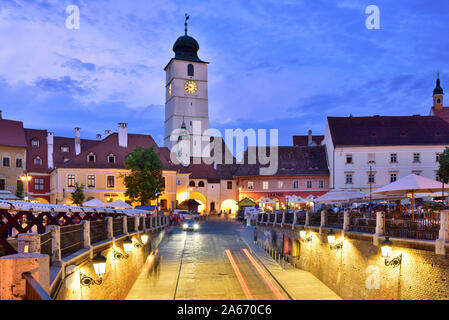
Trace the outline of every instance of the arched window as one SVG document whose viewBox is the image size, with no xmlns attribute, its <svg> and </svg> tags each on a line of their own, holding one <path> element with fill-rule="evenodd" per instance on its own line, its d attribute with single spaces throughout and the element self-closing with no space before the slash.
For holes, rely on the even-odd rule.
<svg viewBox="0 0 449 320">
<path fill-rule="evenodd" d="M 198 187 L 204 187 L 204 183 L 205 182 L 201 181 L 198 183 Z"/>
<path fill-rule="evenodd" d="M 36 157 L 35 157 L 33 161 L 35 165 L 41 165 L 42 163 L 42 159 L 38 156 Z"/>
<path fill-rule="evenodd" d="M 442 103 L 441 102 L 440 98 L 438 98 L 437 101 L 438 104 Z"/>
<path fill-rule="evenodd" d="M 195 187 L 195 182 L 194 181 L 190 181 L 189 184 L 190 187 Z"/>
<path fill-rule="evenodd" d="M 188 76 L 194 76 L 194 68 L 193 64 L 188 64 L 188 66 L 187 70 Z"/>
<path fill-rule="evenodd" d="M 108 163 L 115 163 L 116 161 L 116 156 L 112 153 L 110 153 L 107 158 Z"/>
<path fill-rule="evenodd" d="M 96 159 L 95 154 L 91 152 L 91 153 L 88 154 L 87 159 L 88 162 L 95 162 Z"/>
</svg>

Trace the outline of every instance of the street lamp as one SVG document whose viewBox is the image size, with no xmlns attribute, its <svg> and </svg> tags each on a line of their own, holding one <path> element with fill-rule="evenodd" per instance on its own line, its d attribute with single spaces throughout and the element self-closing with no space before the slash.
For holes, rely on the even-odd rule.
<svg viewBox="0 0 449 320">
<path fill-rule="evenodd" d="M 156 201 L 157 199 L 156 204 L 156 217 L 158 214 L 158 210 L 159 204 L 158 199 L 161 194 L 159 191 L 159 189 L 156 189 L 155 191 Z"/>
<path fill-rule="evenodd" d="M 392 242 L 390 241 L 388 236 L 387 236 L 384 241 L 381 242 L 381 248 L 382 256 L 384 259 L 386 267 L 387 266 L 392 266 L 394 267 L 401 264 L 402 260 L 402 254 L 392 259 L 388 259 L 391 255 L 392 249 Z"/>
<path fill-rule="evenodd" d="M 334 244 L 335 240 L 335 234 L 331 228 L 330 231 L 328 233 L 328 242 L 330 245 L 330 249 L 341 249 L 343 245 L 343 243 L 342 242 Z"/>
<path fill-rule="evenodd" d="M 93 278 L 82 273 L 80 273 L 80 284 L 84 286 L 90 287 L 90 285 L 101 285 L 102 283 L 102 278 L 105 273 L 105 268 L 107 259 L 98 252 L 98 253 L 92 260 L 93 267 L 96 274 L 99 278 L 98 280 L 93 279 Z"/>
<path fill-rule="evenodd" d="M 302 228 L 299 233 L 300 235 L 300 240 L 303 241 L 310 241 L 312 240 L 312 236 L 310 234 L 310 236 L 306 238 L 307 234 L 307 232 L 305 228 L 303 226 L 303 230 Z"/>
<path fill-rule="evenodd" d="M 141 240 L 144 245 L 147 243 L 149 237 L 148 234 L 142 234 L 141 236 Z"/>
<path fill-rule="evenodd" d="M 21 176 L 20 178 L 22 182 L 25 182 L 26 180 L 26 192 L 25 201 L 28 201 L 28 182 L 31 181 L 32 177 L 26 173 L 26 174 Z"/>
<path fill-rule="evenodd" d="M 123 242 L 123 247 L 126 254 L 129 254 L 130 250 L 131 251 L 133 243 L 131 239 L 128 236 Z"/>
</svg>

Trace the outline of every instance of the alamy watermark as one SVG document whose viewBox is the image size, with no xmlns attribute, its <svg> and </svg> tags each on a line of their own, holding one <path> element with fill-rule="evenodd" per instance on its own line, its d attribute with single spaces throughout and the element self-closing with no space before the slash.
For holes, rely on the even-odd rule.
<svg viewBox="0 0 449 320">
<path fill-rule="evenodd" d="M 259 175 L 274 175 L 278 169 L 278 129 L 269 129 L 269 143 L 267 144 L 267 129 L 247 129 L 244 131 L 241 129 L 225 129 L 225 135 L 224 140 L 220 131 L 212 128 L 202 131 L 201 125 L 201 121 L 195 120 L 192 123 L 192 134 L 186 129 L 176 129 L 171 132 L 170 139 L 172 146 L 170 156 L 171 161 L 175 164 L 189 165 L 191 161 L 195 164 L 203 163 L 216 165 L 223 164 L 244 164 L 246 159 L 248 164 L 259 164 Z M 235 140 L 236 155 L 242 155 L 240 160 L 236 160 L 233 153 Z M 248 146 L 246 153 L 244 152 L 245 144 L 245 138 Z"/>
<path fill-rule="evenodd" d="M 370 30 L 373 29 L 380 29 L 380 10 L 378 6 L 374 5 L 370 5 L 366 7 L 365 12 L 367 14 L 369 14 L 365 21 L 366 28 Z"/>
<path fill-rule="evenodd" d="M 78 6 L 76 5 L 68 5 L 65 11 L 68 15 L 66 19 L 65 24 L 66 28 L 70 30 L 75 29 L 80 29 L 80 11 Z"/>
</svg>

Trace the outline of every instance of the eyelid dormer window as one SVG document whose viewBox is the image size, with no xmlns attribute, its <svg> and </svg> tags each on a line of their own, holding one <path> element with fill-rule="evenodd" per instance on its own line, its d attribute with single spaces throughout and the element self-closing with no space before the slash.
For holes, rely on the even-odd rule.
<svg viewBox="0 0 449 320">
<path fill-rule="evenodd" d="M 96 161 L 96 157 L 94 153 L 89 153 L 87 157 L 87 161 L 90 162 L 94 162 Z"/>
</svg>

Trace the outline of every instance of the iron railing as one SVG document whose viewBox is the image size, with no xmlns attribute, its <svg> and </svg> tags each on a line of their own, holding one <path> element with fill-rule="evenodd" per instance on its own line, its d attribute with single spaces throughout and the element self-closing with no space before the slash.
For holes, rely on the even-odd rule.
<svg viewBox="0 0 449 320">
<path fill-rule="evenodd" d="M 428 240 L 436 240 L 439 235 L 440 225 L 439 214 L 415 214 L 414 220 L 411 215 L 392 213 L 387 213 L 385 219 L 385 235 L 393 237 L 408 238 Z"/>
<path fill-rule="evenodd" d="M 107 225 L 107 221 L 105 220 L 98 220 L 96 221 L 91 221 L 90 224 L 90 230 L 91 244 L 96 243 L 107 239 L 108 235 Z"/>
<path fill-rule="evenodd" d="M 123 234 L 123 218 L 115 218 L 117 219 L 113 219 L 113 235 L 114 237 L 119 235 Z"/>
<path fill-rule="evenodd" d="M 60 232 L 61 257 L 67 256 L 83 248 L 83 225 L 77 224 L 78 225 L 65 226 L 61 227 Z"/>
</svg>

